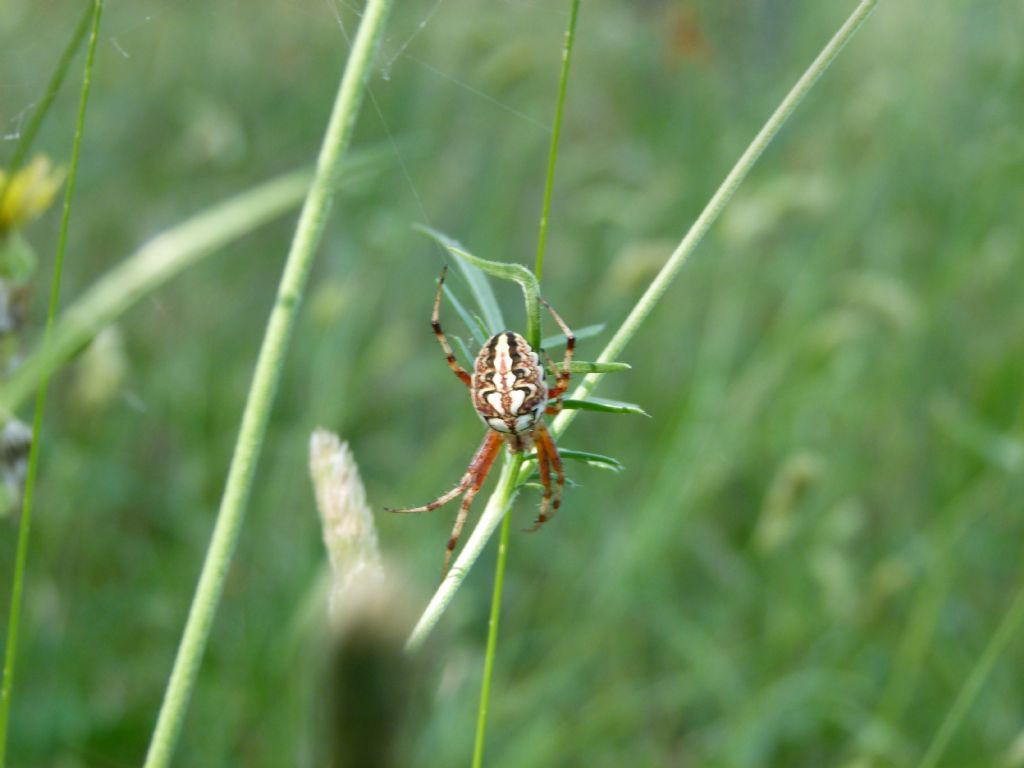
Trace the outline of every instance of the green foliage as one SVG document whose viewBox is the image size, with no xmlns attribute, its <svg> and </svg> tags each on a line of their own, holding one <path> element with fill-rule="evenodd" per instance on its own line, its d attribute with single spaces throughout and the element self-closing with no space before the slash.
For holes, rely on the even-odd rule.
<svg viewBox="0 0 1024 768">
<path fill-rule="evenodd" d="M 603 363 L 574 360 L 570 364 L 569 369 L 571 373 L 576 374 L 599 373 L 611 373 L 624 372 L 633 369 L 629 364 L 620 362 L 611 362 Z M 560 368 L 556 364 L 556 369 Z"/>
<path fill-rule="evenodd" d="M 535 345 L 540 338 L 539 329 L 539 284 L 534 274 L 521 264 L 496 262 L 478 257 L 466 250 L 460 243 L 437 231 L 426 227 L 417 228 L 442 245 L 456 260 L 463 272 L 485 319 L 489 336 L 506 328 L 493 290 L 485 276 L 489 275 L 517 283 L 522 290 L 526 309 L 528 341 Z"/>
<path fill-rule="evenodd" d="M 629 414 L 649 416 L 639 405 L 605 398 L 590 397 L 585 399 L 566 398 L 563 402 L 564 408 L 571 410 L 575 409 L 607 413 L 624 414 Z M 606 369 L 594 372 L 608 372 Z"/>
<path fill-rule="evenodd" d="M 601 395 L 643 404 L 651 420 L 581 413 L 565 443 L 622 460 L 618 475 L 574 467 L 584 485 L 568 489 L 559 515 L 535 535 L 520 534 L 536 512 L 537 494 L 525 489 L 515 504 L 485 761 L 494 768 L 525 765 L 918 766 L 1000 622 L 1020 582 L 1024 427 L 1021 393 L 1024 166 L 1020 11 L 1010 3 L 942 4 L 886 1 L 773 145 L 627 350 L 632 373 L 604 378 Z M 181 766 L 310 765 L 309 654 L 294 632 L 324 560 L 304 456 L 311 428 L 326 425 L 352 441 L 374 509 L 432 495 L 461 472 L 483 429 L 437 350 L 427 323 L 440 259 L 409 223 L 427 221 L 492 260 L 529 263 L 548 146 L 547 123 L 565 18 L 548 3 L 442 3 L 400 57 L 390 61 L 435 3 L 397 8 L 373 88 L 384 123 L 368 108 L 354 147 L 385 142 L 387 158 L 339 194 L 284 373 L 248 518 L 182 738 Z M 273 224 L 185 272 L 121 316 L 127 370 L 121 395 L 101 410 L 79 408 L 71 394 L 83 371 L 73 363 L 55 377 L 46 417 L 19 668 L 10 747 L 13 765 L 140 764 L 209 532 L 291 223 Z M 800 0 L 793 3 L 584 3 L 553 201 L 543 294 L 574 329 L 602 322 L 614 330 L 769 111 L 849 9 Z M 69 303 L 154 233 L 313 156 L 345 49 L 328 4 L 274 8 L 241 24 L 237 9 L 144 0 L 107 8 L 76 198 L 64 293 Z M 416 766 L 466 765 L 472 746 L 493 556 L 489 551 L 445 617 L 428 713 L 417 742 Z M 4 134 L 40 95 L 81 10 L 79 3 L 13 1 L 4 11 Z M 1020 765 L 1020 638 L 1008 641 L 937 765 Z M 378 519 L 382 549 L 428 597 L 453 512 Z M 64 88 L 36 146 L 65 165 L 77 94 Z M 523 328 L 519 289 L 495 284 L 496 299 L 514 330 Z M 41 257 L 53 252 L 57 221 L 44 217 L 27 234 Z M 0 541 L 0 575 L 12 571 L 13 534 Z M 580 359 L 596 360 L 604 338 L 580 341 Z"/>
</svg>

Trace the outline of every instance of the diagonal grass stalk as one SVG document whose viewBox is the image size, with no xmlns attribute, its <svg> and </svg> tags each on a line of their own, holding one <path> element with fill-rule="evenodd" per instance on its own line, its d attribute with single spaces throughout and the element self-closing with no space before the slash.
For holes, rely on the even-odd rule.
<svg viewBox="0 0 1024 768">
<path fill-rule="evenodd" d="M 23 404 L 43 379 L 69 360 L 101 330 L 165 282 L 201 259 L 299 204 L 309 187 L 310 175 L 307 171 L 296 171 L 270 180 L 210 208 L 156 235 L 116 267 L 110 270 L 61 313 L 50 335 L 28 355 L 11 377 L 0 388 L 0 415 L 10 414 Z"/>
<path fill-rule="evenodd" d="M 597 359 L 598 363 L 614 362 L 646 318 L 652 311 L 775 135 L 875 7 L 879 0 L 862 0 L 801 76 L 748 146 L 622 324 Z M 448 574 L 431 599 L 409 637 L 407 649 L 418 648 L 436 624 L 507 511 L 521 484 L 526 481 L 527 472 L 519 470 L 514 474 L 503 474 L 490 498 L 480 519 Z M 588 374 L 570 397 L 584 400 L 594 389 L 604 374 Z M 553 422 L 551 431 L 557 437 L 564 433 L 575 417 L 576 411 L 563 411 Z"/>
<path fill-rule="evenodd" d="M 511 517 L 505 514 L 500 536 L 490 615 L 472 764 L 473 768 L 482 766 L 485 737 L 501 609 L 504 575 L 510 538 Z M 533 286 L 537 292 L 542 274 L 551 201 L 568 80 L 580 0 L 572 0 L 569 19 L 565 39 L 556 105 L 538 236 L 538 241 Z M 526 304 L 528 341 L 536 349 L 540 349 L 541 335 L 539 316 L 539 304 L 536 295 L 531 296 L 528 286 L 523 285 Z M 523 462 L 520 456 L 506 458 L 510 477 L 517 477 Z"/>
<path fill-rule="evenodd" d="M 2 688 L 0 692 L 0 768 L 6 764 L 6 752 L 23 591 L 33 508 L 35 485 L 38 468 L 41 427 L 46 398 L 47 380 L 45 376 L 39 382 L 35 406 L 22 513 L 20 518 L 4 660 Z M 73 140 L 68 178 L 64 199 L 46 320 L 44 338 L 51 337 L 59 299 L 62 271 L 66 249 L 71 210 L 76 181 L 99 28 L 103 7 L 103 0 L 94 0 L 90 9 L 91 22 L 89 40 Z M 79 38 L 77 34 L 65 54 L 47 94 L 55 94 Z M 28 139 L 19 149 L 30 144 L 52 97 L 39 110 Z M 14 167 L 23 159 L 16 156 Z M 1 199 L 6 190 L 0 190 Z"/>
<path fill-rule="evenodd" d="M 315 174 L 300 215 L 258 357 L 218 515 L 145 762 L 146 768 L 163 768 L 169 764 L 179 734 L 239 534 L 285 356 L 314 256 L 325 226 L 343 156 L 353 134 L 356 119 L 366 88 L 370 64 L 379 44 L 392 0 L 367 0 L 340 84 L 317 161 Z"/>
<path fill-rule="evenodd" d="M 934 768 L 942 757 L 953 736 L 962 723 L 990 675 L 997 661 L 1017 634 L 1024 621 L 1024 585 L 1017 590 L 1011 606 L 1005 615 L 966 679 L 933 738 L 924 756 L 919 764 L 919 768 Z"/>
</svg>

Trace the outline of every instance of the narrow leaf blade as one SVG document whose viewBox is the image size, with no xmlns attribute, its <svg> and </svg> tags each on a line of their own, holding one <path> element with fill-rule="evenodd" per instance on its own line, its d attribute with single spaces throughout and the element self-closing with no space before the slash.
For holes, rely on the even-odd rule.
<svg viewBox="0 0 1024 768">
<path fill-rule="evenodd" d="M 612 457 L 590 452 L 559 448 L 559 455 L 563 458 L 581 462 L 596 467 L 616 472 L 620 472 L 624 469 L 624 465 L 618 460 Z"/>
<path fill-rule="evenodd" d="M 471 315 L 450 289 L 445 284 L 444 291 L 445 296 L 471 334 L 481 347 L 485 342 L 486 338 L 476 317 Z"/>
<path fill-rule="evenodd" d="M 506 326 L 494 292 L 486 276 L 475 262 L 484 262 L 465 251 L 458 242 L 428 227 L 417 226 L 413 228 L 425 234 L 443 247 L 453 256 L 469 287 L 485 320 L 488 332 L 492 335 L 503 330 Z"/>
<path fill-rule="evenodd" d="M 563 400 L 563 408 L 595 411 L 609 413 L 631 414 L 649 416 L 640 406 L 631 403 L 601 398 L 592 397 L 584 400 L 567 399 Z"/>
<path fill-rule="evenodd" d="M 570 365 L 570 372 L 574 374 L 605 373 L 612 373 L 623 372 L 631 370 L 631 366 L 627 363 L 617 362 L 603 363 L 599 362 L 579 361 L 574 360 Z M 556 363 L 556 369 L 561 371 L 561 366 Z"/>
<path fill-rule="evenodd" d="M 455 339 L 457 347 L 463 356 L 464 364 L 471 368 L 475 357 L 469 349 L 465 341 L 459 336 L 451 336 Z"/>
<path fill-rule="evenodd" d="M 491 334 L 496 333 L 507 328 L 503 320 L 493 292 L 483 273 L 518 283 L 522 289 L 526 306 L 528 337 L 535 344 L 539 339 L 540 312 L 539 307 L 539 284 L 532 272 L 521 264 L 491 261 L 480 258 L 467 251 L 459 242 L 429 227 L 417 225 L 417 229 L 443 246 L 456 260 L 476 294 Z M 480 285 L 481 280 L 486 286 Z"/>
</svg>

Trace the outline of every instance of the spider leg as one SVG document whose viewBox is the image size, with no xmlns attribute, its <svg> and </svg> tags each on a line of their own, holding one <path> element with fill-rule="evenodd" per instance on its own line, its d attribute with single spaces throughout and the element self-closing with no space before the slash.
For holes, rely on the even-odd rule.
<svg viewBox="0 0 1024 768">
<path fill-rule="evenodd" d="M 554 415 L 558 413 L 562 410 L 562 399 L 560 395 L 553 402 L 549 402 L 544 411 L 546 415 Z M 547 352 L 548 351 L 541 349 L 542 352 L 547 362 L 548 368 L 554 376 L 558 376 L 559 374 L 555 363 Z"/>
<path fill-rule="evenodd" d="M 549 392 L 549 399 L 556 401 L 558 410 L 561 410 L 561 398 L 568 387 L 571 374 L 570 368 L 575 346 L 575 337 L 569 328 L 546 300 L 539 299 L 549 311 L 566 337 L 567 341 L 562 370 L 557 373 L 555 386 Z"/>
<path fill-rule="evenodd" d="M 546 444 L 538 434 L 535 438 L 535 447 L 537 464 L 543 489 L 543 493 L 539 512 L 535 523 L 525 532 L 535 532 L 548 518 L 547 512 L 552 495 L 552 487 L 550 473 L 550 463 Z"/>
<path fill-rule="evenodd" d="M 545 488 L 545 494 L 538 517 L 530 531 L 534 531 L 557 513 L 561 503 L 561 496 L 565 480 L 562 462 L 554 441 L 543 422 L 539 422 L 535 437 L 542 483 Z M 552 492 L 550 480 L 550 469 L 545 465 L 549 464 L 553 467 L 558 481 L 551 502 L 551 514 L 547 514 L 548 499 L 552 496 Z"/>
<path fill-rule="evenodd" d="M 453 552 L 456 547 L 468 514 L 469 508 L 475 496 L 483 484 L 503 444 L 500 434 L 492 430 L 488 430 L 488 434 L 481 448 L 470 467 L 467 476 L 471 476 L 471 483 L 468 488 L 463 499 L 447 545 L 442 573 L 442 580 L 448 571 Z"/>
<path fill-rule="evenodd" d="M 549 459 L 555 471 L 557 482 L 554 495 L 551 517 L 555 515 L 560 508 L 562 492 L 565 484 L 565 476 L 562 461 L 556 445 L 550 434 L 545 427 L 544 432 L 544 438 L 547 442 L 547 451 Z"/>
<path fill-rule="evenodd" d="M 488 452 L 493 451 L 495 447 L 495 441 L 500 447 L 500 435 L 489 429 L 483 442 L 474 455 L 464 475 L 458 484 L 452 489 L 428 504 L 416 507 L 395 509 L 389 507 L 385 511 L 395 513 L 418 513 L 432 511 L 448 503 L 463 493 L 472 484 L 478 473 L 481 462 L 485 461 Z"/>
<path fill-rule="evenodd" d="M 447 364 L 456 376 L 468 387 L 472 388 L 472 380 L 470 374 L 459 365 L 442 329 L 439 318 L 441 297 L 448 265 L 444 265 L 439 281 L 432 313 L 431 324 L 434 332 L 446 355 Z"/>
</svg>

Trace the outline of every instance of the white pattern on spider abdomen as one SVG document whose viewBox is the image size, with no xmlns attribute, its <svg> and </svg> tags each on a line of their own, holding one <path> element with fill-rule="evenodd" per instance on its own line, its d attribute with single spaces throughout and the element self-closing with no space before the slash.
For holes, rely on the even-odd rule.
<svg viewBox="0 0 1024 768">
<path fill-rule="evenodd" d="M 542 416 L 547 403 L 547 389 L 544 372 L 540 365 L 538 356 L 521 335 L 507 331 L 495 335 L 487 341 L 476 358 L 472 383 L 472 397 L 474 406 L 485 423 L 496 431 L 512 435 L 530 433 Z"/>
</svg>

